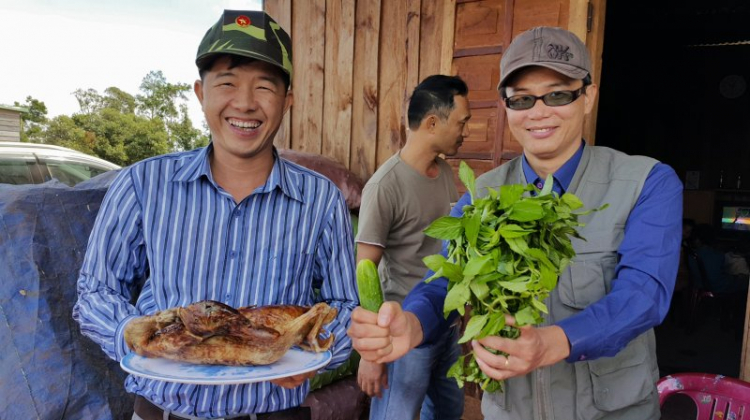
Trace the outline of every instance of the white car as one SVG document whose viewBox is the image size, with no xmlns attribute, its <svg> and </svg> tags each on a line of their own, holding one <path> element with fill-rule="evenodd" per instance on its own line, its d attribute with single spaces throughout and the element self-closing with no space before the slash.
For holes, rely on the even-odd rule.
<svg viewBox="0 0 750 420">
<path fill-rule="evenodd" d="M 52 145 L 15 142 L 0 142 L 0 183 L 13 184 L 39 184 L 54 179 L 71 186 L 108 171 L 122 168 L 111 162 L 70 149 Z"/>
</svg>

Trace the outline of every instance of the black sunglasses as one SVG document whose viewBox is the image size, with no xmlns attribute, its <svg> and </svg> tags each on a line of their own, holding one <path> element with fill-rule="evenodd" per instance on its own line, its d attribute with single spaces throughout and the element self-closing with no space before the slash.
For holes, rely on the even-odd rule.
<svg viewBox="0 0 750 420">
<path fill-rule="evenodd" d="M 575 101 L 584 93 L 587 86 L 585 83 L 581 88 L 571 91 L 554 91 L 541 96 L 527 95 L 517 95 L 504 98 L 505 103 L 508 108 L 514 110 L 525 110 L 533 108 L 538 100 L 542 100 L 545 105 L 553 107 L 561 106 L 569 104 Z"/>
</svg>

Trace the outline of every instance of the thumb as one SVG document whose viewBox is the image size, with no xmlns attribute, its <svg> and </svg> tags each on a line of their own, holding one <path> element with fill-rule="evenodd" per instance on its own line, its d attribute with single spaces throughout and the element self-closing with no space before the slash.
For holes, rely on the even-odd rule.
<svg viewBox="0 0 750 420">
<path fill-rule="evenodd" d="M 390 301 L 383 303 L 378 312 L 378 316 L 377 323 L 379 327 L 386 328 L 390 326 L 392 327 L 391 323 L 403 313 L 400 304 L 397 302 Z"/>
<path fill-rule="evenodd" d="M 393 337 L 399 337 L 403 336 L 408 335 L 409 331 L 409 326 L 407 317 L 405 312 L 399 306 L 393 309 L 393 313 L 391 315 L 389 327 L 390 327 L 390 335 Z"/>
</svg>

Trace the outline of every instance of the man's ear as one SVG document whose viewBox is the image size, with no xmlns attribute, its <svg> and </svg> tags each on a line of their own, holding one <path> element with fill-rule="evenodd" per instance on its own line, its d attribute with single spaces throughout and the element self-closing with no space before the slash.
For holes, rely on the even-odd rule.
<svg viewBox="0 0 750 420">
<path fill-rule="evenodd" d="M 194 83 L 194 92 L 196 96 L 201 104 L 201 107 L 203 104 L 203 100 L 202 81 L 198 78 Z"/>
<path fill-rule="evenodd" d="M 433 114 L 430 114 L 423 118 L 419 128 L 420 130 L 424 130 L 429 132 L 433 132 L 437 125 L 438 121 L 437 116 Z"/>
<path fill-rule="evenodd" d="M 595 84 L 591 84 L 586 88 L 584 96 L 585 100 L 585 114 L 589 114 L 593 109 L 598 92 L 598 86 Z"/>
<path fill-rule="evenodd" d="M 293 104 L 293 92 L 290 88 L 286 93 L 284 108 L 284 112 L 283 115 L 285 115 L 289 109 Z"/>
</svg>

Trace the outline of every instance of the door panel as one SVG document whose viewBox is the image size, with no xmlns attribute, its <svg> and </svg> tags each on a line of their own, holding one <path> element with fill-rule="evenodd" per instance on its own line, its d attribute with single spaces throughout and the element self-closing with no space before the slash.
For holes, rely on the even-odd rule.
<svg viewBox="0 0 750 420">
<path fill-rule="evenodd" d="M 458 75 L 467 83 L 469 90 L 468 98 L 472 109 L 475 107 L 482 107 L 476 102 L 491 102 L 497 106 L 498 97 L 497 86 L 499 79 L 499 66 L 500 54 L 490 54 L 488 55 L 481 55 L 462 57 L 454 59 L 453 64 L 453 73 Z"/>
<path fill-rule="evenodd" d="M 505 46 L 517 35 L 535 26 L 557 26 L 574 30 L 579 36 L 583 35 L 592 55 L 594 79 L 598 80 L 605 0 L 588 0 L 446 0 L 447 4 L 455 1 L 455 12 L 452 72 L 462 77 L 469 87 L 469 102 L 473 117 L 470 124 L 471 132 L 457 155 L 449 158 L 449 162 L 457 169 L 460 159 L 470 159 L 472 167 L 478 175 L 521 154 L 522 148 L 509 130 L 497 88 L 499 77 L 499 63 Z M 595 125 L 587 118 L 584 137 L 591 142 Z M 587 13 L 593 12 L 593 32 L 586 32 L 588 21 Z"/>
<path fill-rule="evenodd" d="M 454 50 L 454 57 L 469 54 L 474 50 L 480 49 L 489 50 L 499 53 L 502 49 L 504 32 L 503 22 L 505 18 L 505 5 L 503 1 L 482 0 L 478 1 L 461 3 L 456 6 L 456 28 Z"/>
</svg>

